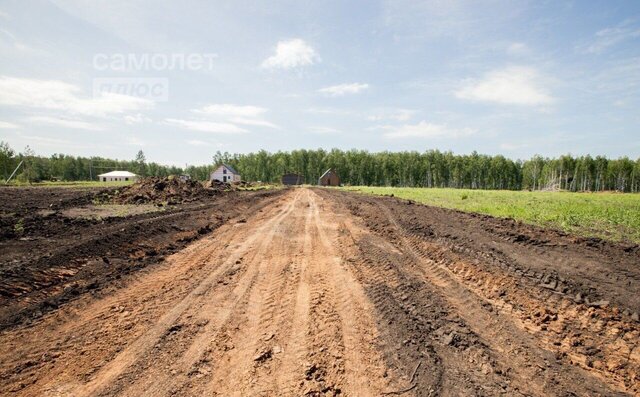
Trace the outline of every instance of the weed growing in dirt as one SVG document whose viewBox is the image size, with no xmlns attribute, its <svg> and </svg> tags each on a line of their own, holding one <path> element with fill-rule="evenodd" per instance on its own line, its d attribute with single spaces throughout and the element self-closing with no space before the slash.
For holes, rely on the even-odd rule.
<svg viewBox="0 0 640 397">
<path fill-rule="evenodd" d="M 24 221 L 23 219 L 19 219 L 14 226 L 14 233 L 19 236 L 22 236 L 24 233 Z"/>
<path fill-rule="evenodd" d="M 555 228 L 587 237 L 598 237 L 616 241 L 628 241 L 640 243 L 640 194 L 624 194 L 611 192 L 599 193 L 543 192 L 470 190 L 430 188 L 350 187 L 344 189 L 363 193 L 381 195 L 393 195 L 400 198 L 409 199 L 426 204 L 501 217 L 506 217 L 541 226 Z"/>
</svg>

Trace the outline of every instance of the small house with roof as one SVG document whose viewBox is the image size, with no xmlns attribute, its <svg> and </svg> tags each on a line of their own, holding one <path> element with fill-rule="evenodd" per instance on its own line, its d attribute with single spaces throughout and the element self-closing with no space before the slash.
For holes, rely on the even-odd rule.
<svg viewBox="0 0 640 397">
<path fill-rule="evenodd" d="M 99 181 L 105 182 L 126 181 L 135 181 L 138 179 L 138 175 L 135 174 L 128 171 L 112 171 L 105 173 L 98 175 Z"/>
<path fill-rule="evenodd" d="M 223 163 L 216 168 L 210 175 L 210 180 L 212 181 L 216 180 L 220 182 L 241 182 L 241 175 L 232 167 L 227 164 Z"/>
<path fill-rule="evenodd" d="M 333 168 L 330 168 L 322 174 L 318 181 L 318 185 L 325 186 L 339 186 L 340 184 L 340 178 L 337 173 Z"/>
</svg>

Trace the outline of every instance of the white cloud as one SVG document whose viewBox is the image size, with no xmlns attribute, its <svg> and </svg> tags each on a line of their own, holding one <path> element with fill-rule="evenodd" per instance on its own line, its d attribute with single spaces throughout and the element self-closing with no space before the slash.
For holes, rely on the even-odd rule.
<svg viewBox="0 0 640 397">
<path fill-rule="evenodd" d="M 378 111 L 374 114 L 367 117 L 368 120 L 373 121 L 391 120 L 402 121 L 407 121 L 413 117 L 417 112 L 416 110 L 406 109 L 384 109 Z"/>
<path fill-rule="evenodd" d="M 10 15 L 5 12 L 0 10 L 0 17 L 2 18 L 9 19 Z"/>
<path fill-rule="evenodd" d="M 25 44 L 18 39 L 14 34 L 9 31 L 4 29 L 0 29 L 0 33 L 2 33 L 5 37 L 5 41 L 11 46 L 19 51 L 33 55 L 41 55 L 46 54 L 46 51 L 35 49 Z"/>
<path fill-rule="evenodd" d="M 445 125 L 434 124 L 423 120 L 416 124 L 407 124 L 399 126 L 382 126 L 376 127 L 388 131 L 382 135 L 388 138 L 458 138 L 473 135 L 476 131 L 472 129 L 468 128 L 459 129 L 451 128 Z"/>
<path fill-rule="evenodd" d="M 29 79 L 0 76 L 0 105 L 65 111 L 74 114 L 94 116 L 105 116 L 150 108 L 155 104 L 151 100 L 114 93 L 102 93 L 97 97 L 81 97 L 82 90 L 77 86 L 57 80 L 45 80 Z"/>
<path fill-rule="evenodd" d="M 618 107 L 623 108 L 628 106 L 628 102 L 624 100 L 618 99 L 620 100 L 615 100 L 612 105 Z"/>
<path fill-rule="evenodd" d="M 154 105 L 153 101 L 147 99 L 114 93 L 102 92 L 98 97 L 85 99 L 75 100 L 66 107 L 73 113 L 77 113 L 94 116 L 107 116 L 113 114 L 120 114 L 132 111 L 142 110 L 152 108 Z"/>
<path fill-rule="evenodd" d="M 137 124 L 148 123 L 152 121 L 150 118 L 140 113 L 138 113 L 134 115 L 126 115 L 124 118 L 125 123 L 130 125 Z"/>
<path fill-rule="evenodd" d="M 0 29 L 0 33 L 2 33 L 6 36 L 12 41 L 16 41 L 17 40 L 16 36 L 7 30 L 3 29 Z"/>
<path fill-rule="evenodd" d="M 504 142 L 506 143 L 502 143 L 499 145 L 500 149 L 508 151 L 512 151 L 529 147 L 529 145 L 525 143 L 512 143 Z"/>
<path fill-rule="evenodd" d="M 342 108 L 317 107 L 311 107 L 304 110 L 305 112 L 315 114 L 321 114 L 340 115 L 344 116 L 348 115 L 352 115 L 354 113 L 353 111 Z"/>
<path fill-rule="evenodd" d="M 640 84 L 640 57 L 617 60 L 609 62 L 606 68 L 591 77 L 597 90 L 604 91 L 617 92 L 630 90 L 637 95 Z"/>
<path fill-rule="evenodd" d="M 192 110 L 197 113 L 208 115 L 227 117 L 257 117 L 263 115 L 267 110 L 266 108 L 254 106 L 248 106 L 229 104 L 210 104 L 198 109 Z"/>
<path fill-rule="evenodd" d="M 510 44 L 507 48 L 507 53 L 511 55 L 516 56 L 526 55 L 530 53 L 530 49 L 529 48 L 526 44 L 519 42 L 515 42 Z"/>
<path fill-rule="evenodd" d="M 21 138 L 28 141 L 30 145 L 35 145 L 53 148 L 60 150 L 68 150 L 69 148 L 80 149 L 84 149 L 93 148 L 93 145 L 87 145 L 83 143 L 76 140 L 74 141 L 41 136 L 21 135 Z"/>
<path fill-rule="evenodd" d="M 196 131 L 205 132 L 225 134 L 233 134 L 246 133 L 248 131 L 230 123 L 223 123 L 204 121 L 188 120 L 168 118 L 164 121 L 169 124 Z"/>
<path fill-rule="evenodd" d="M 125 141 L 127 145 L 141 147 L 143 147 L 147 145 L 147 143 L 143 140 L 137 137 L 133 136 L 128 136 Z"/>
<path fill-rule="evenodd" d="M 16 129 L 20 128 L 20 126 L 16 124 L 8 122 L 0 121 L 0 129 Z"/>
<path fill-rule="evenodd" d="M 500 70 L 493 71 L 485 75 L 483 79 L 467 81 L 462 88 L 455 92 L 456 97 L 467 100 L 493 102 L 504 104 L 527 105 L 531 106 L 540 105 L 546 105 L 551 103 L 555 100 L 546 90 L 537 71 L 531 67 L 517 66 L 511 66 Z"/>
<path fill-rule="evenodd" d="M 598 54 L 613 46 L 626 40 L 640 37 L 640 28 L 636 26 L 630 26 L 634 22 L 630 20 L 626 20 L 614 27 L 601 30 L 595 33 L 595 40 L 590 45 L 582 47 L 583 51 L 587 53 Z"/>
<path fill-rule="evenodd" d="M 278 42 L 275 55 L 268 58 L 262 62 L 262 68 L 273 69 L 277 68 L 288 69 L 309 65 L 311 65 L 320 60 L 319 56 L 313 48 L 302 39 L 292 39 Z"/>
<path fill-rule="evenodd" d="M 242 105 L 226 104 L 210 104 L 198 109 L 193 109 L 192 111 L 207 118 L 211 117 L 215 119 L 221 119 L 229 123 L 271 128 L 278 129 L 281 128 L 275 124 L 261 118 L 260 117 L 269 110 L 263 107 Z"/>
<path fill-rule="evenodd" d="M 317 91 L 321 93 L 330 96 L 342 96 L 348 94 L 355 94 L 369 88 L 369 85 L 365 83 L 344 83 L 346 84 L 341 84 L 322 88 Z"/>
<path fill-rule="evenodd" d="M 281 128 L 279 126 L 268 121 L 260 119 L 240 118 L 231 118 L 229 121 L 236 124 L 248 125 L 252 126 L 265 127 L 276 129 L 277 129 Z"/>
<path fill-rule="evenodd" d="M 188 145 L 195 146 L 213 146 L 211 143 L 200 140 L 188 140 L 187 143 Z"/>
<path fill-rule="evenodd" d="M 330 127 L 325 127 L 320 126 L 316 127 L 310 127 L 309 129 L 312 133 L 320 135 L 327 135 L 340 133 L 340 130 Z"/>
<path fill-rule="evenodd" d="M 192 140 L 187 140 L 186 143 L 191 146 L 197 147 L 208 148 L 224 149 L 228 149 L 232 146 L 230 144 L 224 141 L 210 142 L 205 141 L 201 140 L 194 139 Z"/>
<path fill-rule="evenodd" d="M 95 123 L 90 123 L 85 121 L 74 119 L 62 118 L 58 117 L 40 116 L 28 117 L 28 121 L 38 124 L 46 124 L 53 125 L 66 128 L 88 130 L 103 130 L 103 128 Z"/>
</svg>

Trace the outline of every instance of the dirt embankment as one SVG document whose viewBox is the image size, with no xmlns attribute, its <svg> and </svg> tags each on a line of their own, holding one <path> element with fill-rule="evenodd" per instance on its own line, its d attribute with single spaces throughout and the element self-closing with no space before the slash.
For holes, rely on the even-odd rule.
<svg viewBox="0 0 640 397">
<path fill-rule="evenodd" d="M 298 188 L 264 195 L 247 195 L 243 210 L 153 266 L 119 282 L 108 280 L 109 294 L 83 294 L 31 324 L 18 325 L 0 332 L 0 390 L 20 396 L 188 396 L 199 395 L 328 396 L 435 395 L 574 396 L 610 396 L 639 394 L 640 325 L 632 313 L 637 310 L 638 250 L 601 242 L 597 244 L 506 221 L 432 208 L 394 199 L 369 197 L 329 190 Z M 234 211 L 230 206 L 193 209 L 209 214 Z M 143 226 L 147 238 L 160 232 Z M 169 228 L 174 219 L 159 224 Z"/>
<path fill-rule="evenodd" d="M 190 242 L 214 230 L 229 219 L 258 204 L 264 205 L 279 192 L 240 192 L 222 195 L 206 193 L 197 200 L 170 206 L 160 211 L 127 216 L 117 216 L 98 219 L 68 216 L 74 208 L 86 208 L 93 201 L 107 196 L 119 198 L 134 196 L 121 195 L 119 189 L 95 190 L 64 188 L 0 189 L 0 201 L 16 203 L 13 208 L 5 208 L 1 217 L 7 224 L 4 237 L 0 242 L 0 329 L 25 320 L 35 319 L 86 292 L 94 293 L 103 286 L 112 287 L 119 284 L 123 276 L 162 261 L 165 255 L 179 250 Z M 192 193 L 181 197 L 185 199 L 193 198 Z M 20 231 L 14 226 L 19 222 Z"/>
<path fill-rule="evenodd" d="M 204 184 L 198 181 L 192 180 L 183 180 L 177 177 L 148 177 L 121 189 L 114 195 L 106 199 L 119 204 L 143 204 L 152 203 L 157 204 L 172 205 L 206 199 L 222 193 L 226 190 L 227 186 L 223 185 L 211 185 L 210 183 L 206 189 Z"/>
</svg>

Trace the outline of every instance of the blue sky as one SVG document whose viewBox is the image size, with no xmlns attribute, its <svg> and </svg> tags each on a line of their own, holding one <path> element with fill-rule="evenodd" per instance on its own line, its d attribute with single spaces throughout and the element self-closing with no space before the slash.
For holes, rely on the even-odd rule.
<svg viewBox="0 0 640 397">
<path fill-rule="evenodd" d="M 65 153 L 130 159 L 141 148 L 149 160 L 176 165 L 209 163 L 215 150 L 237 152 L 290 150 L 300 148 L 353 148 L 380 151 L 441 149 L 461 153 L 478 152 L 525 159 L 536 153 L 553 156 L 565 153 L 639 157 L 640 145 L 640 1 L 402 1 L 228 1 L 0 1 L 0 138 L 19 151 L 28 144 L 39 154 Z"/>
</svg>

